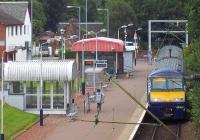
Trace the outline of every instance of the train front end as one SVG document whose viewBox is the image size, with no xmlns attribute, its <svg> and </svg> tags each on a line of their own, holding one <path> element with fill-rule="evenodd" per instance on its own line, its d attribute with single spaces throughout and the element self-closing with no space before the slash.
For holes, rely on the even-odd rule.
<svg viewBox="0 0 200 140">
<path fill-rule="evenodd" d="M 160 70 L 156 71 L 149 76 L 148 79 L 148 96 L 149 110 L 157 116 L 158 118 L 163 119 L 182 119 L 185 117 L 186 103 L 185 105 L 186 99 L 182 74 L 176 71 L 175 71 L 168 69 L 163 69 L 165 70 Z"/>
</svg>

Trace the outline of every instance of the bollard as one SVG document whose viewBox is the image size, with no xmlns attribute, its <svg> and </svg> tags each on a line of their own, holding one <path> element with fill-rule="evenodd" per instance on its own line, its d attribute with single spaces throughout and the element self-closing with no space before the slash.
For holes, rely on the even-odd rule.
<svg viewBox="0 0 200 140">
<path fill-rule="evenodd" d="M 0 135 L 1 140 L 4 140 L 4 134 L 2 134 L 4 133 L 0 134 L 1 136 Z"/>
<path fill-rule="evenodd" d="M 82 82 L 82 95 L 85 95 L 85 82 Z"/>
<path fill-rule="evenodd" d="M 68 102 L 66 112 L 67 114 L 70 113 L 70 104 Z"/>
<path fill-rule="evenodd" d="M 40 109 L 40 126 L 43 126 L 43 109 Z"/>
</svg>

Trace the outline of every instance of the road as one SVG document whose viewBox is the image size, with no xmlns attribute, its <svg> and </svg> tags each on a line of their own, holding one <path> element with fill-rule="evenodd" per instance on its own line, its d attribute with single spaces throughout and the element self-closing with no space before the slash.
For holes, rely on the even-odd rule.
<svg viewBox="0 0 200 140">
<path fill-rule="evenodd" d="M 74 140 L 118 140 L 122 140 L 128 139 L 132 132 L 135 125 L 115 124 L 107 124 L 99 123 L 96 127 L 94 123 L 91 123 L 79 121 L 79 119 L 90 120 L 95 120 L 96 110 L 96 104 L 91 104 L 91 110 L 88 114 L 83 112 L 83 103 L 78 104 L 79 108 L 78 117 L 76 121 L 71 121 L 67 119 L 65 115 L 51 115 L 47 117 L 44 121 L 44 126 L 40 128 L 39 123 L 35 125 L 15 139 L 18 140 L 56 140 L 54 139 L 61 140 L 67 140 L 65 139 Z M 100 113 L 99 120 L 112 121 L 137 122 L 143 110 L 123 92 L 120 88 L 113 84 L 111 84 L 105 92 L 105 101 L 102 107 L 102 112 Z M 131 94 L 145 105 L 146 103 L 146 97 L 145 93 L 146 89 L 146 79 L 148 74 L 152 68 L 152 66 L 148 65 L 145 61 L 139 60 L 131 78 L 122 77 L 117 79 L 118 83 L 128 90 Z"/>
</svg>

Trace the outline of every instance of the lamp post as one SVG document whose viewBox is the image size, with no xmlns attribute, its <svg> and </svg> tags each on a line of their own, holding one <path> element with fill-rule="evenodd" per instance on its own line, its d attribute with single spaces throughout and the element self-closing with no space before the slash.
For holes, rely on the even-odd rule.
<svg viewBox="0 0 200 140">
<path fill-rule="evenodd" d="M 127 30 L 127 27 L 133 26 L 133 24 L 131 22 L 130 24 L 121 26 L 121 28 L 125 29 L 124 30 L 124 32 L 125 38 L 124 36 L 125 47 L 126 45 Z"/>
<path fill-rule="evenodd" d="M 141 28 L 137 28 L 134 32 L 134 41 L 135 47 L 136 49 L 137 41 L 137 31 L 139 31 L 143 29 Z"/>
<path fill-rule="evenodd" d="M 136 64 L 137 55 L 136 57 L 137 54 L 137 31 L 139 31 L 143 29 L 141 28 L 137 28 L 134 32 L 134 39 L 135 53 L 135 66 Z"/>
<path fill-rule="evenodd" d="M 82 47 L 81 45 L 82 51 L 82 70 L 81 68 L 82 72 L 81 74 L 82 76 L 82 95 L 85 95 L 85 86 L 84 73 L 85 66 L 84 61 L 84 42 L 82 42 Z M 83 40 L 84 38 L 84 36 L 88 35 L 87 34 L 87 33 L 83 35 Z"/>
<path fill-rule="evenodd" d="M 97 40 L 99 32 L 100 33 L 106 32 L 107 30 L 103 28 L 104 29 L 99 30 L 101 31 L 96 32 L 92 31 L 88 32 L 88 35 L 95 34 L 96 38 L 96 50 L 95 48 L 96 52 L 96 57 L 95 57 L 97 61 L 98 59 L 98 45 Z"/>
<path fill-rule="evenodd" d="M 96 10 L 101 11 L 106 11 L 107 13 L 107 37 L 109 37 L 109 9 L 103 9 L 99 8 Z"/>
<path fill-rule="evenodd" d="M 65 52 L 64 48 L 65 50 L 64 45 L 66 44 L 63 44 L 64 40 L 63 35 L 64 37 L 65 30 L 64 29 L 60 29 L 61 39 L 61 51 L 62 49 L 61 54 L 61 58 L 63 61 L 64 57 L 64 50 Z"/>
<path fill-rule="evenodd" d="M 1 62 L 2 66 L 2 70 L 1 68 L 2 72 L 2 76 L 1 91 L 1 135 L 0 133 L 1 137 L 0 136 L 1 140 L 4 140 L 4 110 L 3 112 L 4 108 L 4 86 L 3 88 L 4 82 L 4 54 L 6 51 L 5 49 L 2 53 L 2 64 Z"/>
<path fill-rule="evenodd" d="M 80 39 L 80 15 L 81 13 L 80 6 L 67 6 L 67 8 L 78 8 L 79 12 L 78 16 L 79 14 L 79 41 Z"/>
<path fill-rule="evenodd" d="M 96 74 L 95 70 L 96 66 L 95 66 L 98 59 L 98 49 L 97 38 L 99 33 L 102 33 L 108 31 L 105 29 L 101 29 L 100 31 L 96 32 L 92 31 L 88 32 L 88 35 L 95 34 L 96 38 L 96 57 L 94 58 L 96 58 L 93 62 L 93 82 L 94 92 L 96 89 Z"/>
<path fill-rule="evenodd" d="M 87 29 L 88 31 L 87 26 L 87 0 L 86 1 L 86 11 L 85 16 L 86 20 L 85 18 L 86 26 L 86 39 L 87 37 L 87 33 L 88 33 Z"/>
<path fill-rule="evenodd" d="M 40 126 L 43 126 L 43 112 L 42 101 L 43 87 L 42 72 L 42 46 L 45 44 L 49 44 L 51 40 L 49 39 L 48 38 L 47 42 L 40 44 L 40 99 L 39 97 L 40 101 Z"/>
<path fill-rule="evenodd" d="M 127 25 L 123 25 L 118 28 L 118 40 L 119 38 L 119 33 L 120 29 L 124 29 L 124 34 L 126 32 L 127 33 L 126 30 L 127 27 L 133 26 L 133 24 L 131 23 Z M 127 34 L 126 34 L 126 35 L 127 35 Z"/>
</svg>

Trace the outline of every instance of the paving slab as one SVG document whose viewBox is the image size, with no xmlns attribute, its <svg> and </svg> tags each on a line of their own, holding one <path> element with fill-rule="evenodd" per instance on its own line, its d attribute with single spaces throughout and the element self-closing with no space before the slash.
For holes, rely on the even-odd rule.
<svg viewBox="0 0 200 140">
<path fill-rule="evenodd" d="M 124 140 L 128 140 L 135 126 L 135 125 L 116 124 L 100 123 L 96 125 L 92 122 L 85 122 L 79 120 L 95 120 L 96 110 L 96 103 L 91 104 L 91 111 L 87 113 L 84 113 L 83 108 L 83 102 L 81 101 L 77 102 L 78 107 L 78 116 L 76 121 L 72 121 L 68 119 L 65 115 L 50 115 L 45 118 L 43 127 L 39 127 L 39 123 L 35 125 L 16 138 L 16 140 L 67 140 L 65 139 L 74 140 Z M 105 92 L 105 98 L 104 103 L 102 106 L 102 110 L 99 116 L 99 120 L 110 121 L 135 122 L 137 122 L 141 115 L 143 111 L 140 107 L 125 94 L 120 88 L 113 84 L 111 84 Z M 135 69 L 132 76 L 128 78 L 125 75 L 115 80 L 131 93 L 131 94 L 145 105 L 146 103 L 146 79 L 152 68 L 153 67 L 145 62 L 147 61 L 139 60 Z"/>
</svg>

